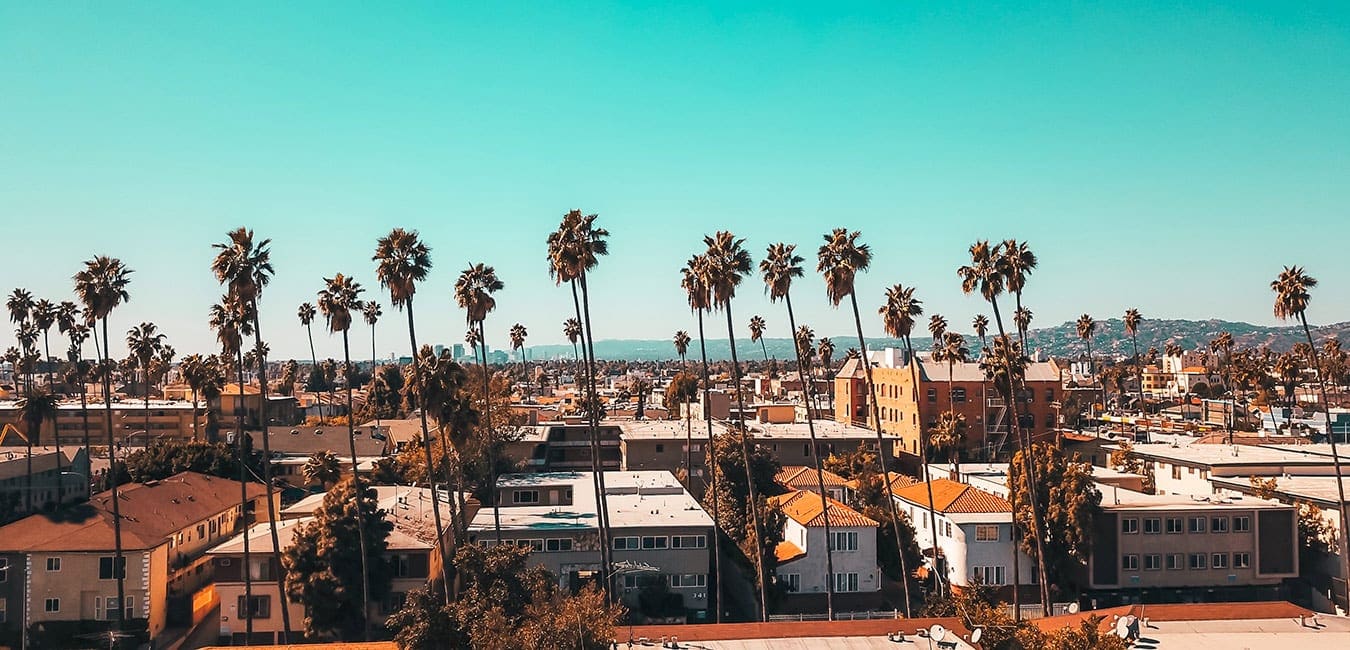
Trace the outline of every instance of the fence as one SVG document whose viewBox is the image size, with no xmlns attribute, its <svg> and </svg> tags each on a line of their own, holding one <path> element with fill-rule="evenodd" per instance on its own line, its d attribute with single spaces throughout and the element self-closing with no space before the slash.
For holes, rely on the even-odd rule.
<svg viewBox="0 0 1350 650">
<path fill-rule="evenodd" d="M 1043 617 L 1043 611 L 1040 604 L 1024 604 L 1020 606 L 1022 615 L 1021 619 L 1034 619 Z M 1069 609 L 1072 603 L 1066 602 L 1062 603 L 1052 603 L 1051 608 L 1051 616 L 1058 616 L 1070 613 Z M 1015 610 L 1012 604 L 1004 604 L 1004 611 L 1010 616 L 1015 616 Z"/>
<path fill-rule="evenodd" d="M 833 620 L 874 620 L 897 619 L 903 617 L 898 610 L 880 611 L 846 612 L 836 612 Z M 788 615 L 770 615 L 769 620 L 773 622 L 827 621 L 827 614 L 790 614 Z"/>
</svg>

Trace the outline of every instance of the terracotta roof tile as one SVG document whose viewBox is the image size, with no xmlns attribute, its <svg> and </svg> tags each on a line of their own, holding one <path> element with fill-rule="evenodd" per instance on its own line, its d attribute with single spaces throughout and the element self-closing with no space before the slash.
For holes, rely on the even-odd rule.
<svg viewBox="0 0 1350 650">
<path fill-rule="evenodd" d="M 796 490 L 808 490 L 817 488 L 817 478 L 813 467 L 801 466 L 784 466 L 775 477 L 775 482 L 788 488 Z M 825 487 L 846 487 L 847 481 L 838 475 L 831 472 L 822 470 Z"/>
<path fill-rule="evenodd" d="M 823 527 L 826 521 L 819 496 L 816 492 L 794 491 L 768 498 L 770 505 L 783 511 L 786 516 L 806 527 Z M 878 525 L 876 521 L 872 520 L 843 504 L 827 497 L 829 508 L 829 522 L 832 526 L 849 527 L 874 527 Z"/>
<path fill-rule="evenodd" d="M 806 552 L 791 542 L 787 541 L 782 541 L 775 548 L 775 555 L 779 565 L 807 556 Z"/>
<path fill-rule="evenodd" d="M 1000 513 L 1011 512 L 1011 505 L 1002 498 L 966 484 L 946 479 L 936 479 L 931 482 L 932 488 L 932 504 L 936 511 L 946 513 Z M 909 502 L 925 508 L 929 507 L 928 483 L 919 482 L 894 492 L 896 496 Z"/>
</svg>

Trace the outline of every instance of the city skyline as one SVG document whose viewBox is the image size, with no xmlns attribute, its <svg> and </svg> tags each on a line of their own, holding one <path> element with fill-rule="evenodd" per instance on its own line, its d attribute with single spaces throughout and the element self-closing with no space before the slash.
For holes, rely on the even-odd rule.
<svg viewBox="0 0 1350 650">
<path fill-rule="evenodd" d="M 272 240 L 276 277 L 262 297 L 262 327 L 275 359 L 308 358 L 308 344 L 294 310 L 336 272 L 353 275 L 384 308 L 378 353 L 408 352 L 401 319 L 374 278 L 374 241 L 396 225 L 417 229 L 433 250 L 434 272 L 419 289 L 418 326 L 427 342 L 458 343 L 466 326 L 449 293 L 457 273 L 471 262 L 493 264 L 506 285 L 486 326 L 490 346 L 507 348 L 506 330 L 517 321 L 529 329 L 528 345 L 560 342 L 571 295 L 548 278 L 543 239 L 569 208 L 599 214 L 612 242 L 591 283 L 599 339 L 660 339 L 696 327 L 679 286 L 679 267 L 718 228 L 743 236 L 757 262 L 770 242 L 796 243 L 809 269 L 793 293 L 799 321 L 829 335 L 851 332 L 851 313 L 830 308 L 813 261 L 822 234 L 837 226 L 860 230 L 877 257 L 857 286 L 866 330 L 880 332 L 875 311 L 890 284 L 915 286 L 928 314 L 941 313 L 961 331 L 985 303 L 961 294 L 955 272 L 974 239 L 1025 239 L 1042 260 L 1026 291 L 1037 327 L 1059 324 L 1085 312 L 1103 321 L 1135 306 L 1148 318 L 1216 318 L 1274 325 L 1268 283 L 1284 264 L 1300 264 L 1321 281 L 1308 316 L 1316 324 L 1350 320 L 1350 304 L 1330 301 L 1350 286 L 1350 268 L 1337 262 L 1344 226 L 1350 128 L 1337 110 L 1350 102 L 1350 14 L 1342 5 L 1185 9 L 1160 5 L 1031 11 L 854 4 L 831 12 L 802 6 L 694 8 L 677 13 L 604 4 L 579 15 L 562 6 L 500 9 L 412 8 L 391 11 L 298 4 L 230 12 L 184 6 L 0 6 L 0 125 L 0 211 L 9 230 L 2 291 L 22 287 L 50 300 L 72 299 L 70 277 L 95 253 L 121 257 L 133 270 L 130 302 L 112 316 L 114 355 L 128 327 L 155 321 L 180 354 L 215 350 L 206 310 L 222 293 L 210 272 L 211 245 L 241 224 Z M 775 339 L 787 335 L 781 306 L 769 305 L 757 274 L 742 283 L 734 306 L 739 336 L 751 314 L 763 314 Z M 319 357 L 339 357 L 340 342 L 314 323 Z M 364 323 L 353 325 L 353 350 L 370 349 Z M 12 328 L 3 329 L 0 348 L 15 344 Z"/>
</svg>

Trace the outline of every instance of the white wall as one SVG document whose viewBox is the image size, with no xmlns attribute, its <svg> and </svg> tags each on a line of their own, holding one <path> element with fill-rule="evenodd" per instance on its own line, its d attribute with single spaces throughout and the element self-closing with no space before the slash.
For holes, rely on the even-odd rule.
<svg viewBox="0 0 1350 650">
<path fill-rule="evenodd" d="M 824 527 L 805 527 L 789 518 L 784 531 L 785 540 L 797 545 L 808 553 L 805 557 L 779 566 L 777 572 L 779 576 L 794 574 L 800 575 L 800 587 L 798 592 L 803 594 L 822 593 L 826 592 L 827 561 L 826 552 L 827 546 Z M 873 527 L 832 527 L 832 532 L 853 532 L 858 534 L 858 551 L 837 550 L 833 554 L 834 571 L 838 574 L 858 573 L 858 592 L 872 592 L 880 589 L 879 571 L 876 553 L 877 529 Z"/>
</svg>

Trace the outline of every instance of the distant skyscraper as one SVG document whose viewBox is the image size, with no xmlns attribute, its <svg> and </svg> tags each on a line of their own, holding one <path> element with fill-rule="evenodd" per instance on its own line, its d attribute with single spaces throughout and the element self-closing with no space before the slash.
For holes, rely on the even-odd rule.
<svg viewBox="0 0 1350 650">
<path fill-rule="evenodd" d="M 443 352 L 445 350 L 445 346 L 441 344 L 435 344 L 433 347 L 433 351 L 435 355 L 439 357 Z"/>
<path fill-rule="evenodd" d="M 464 344 L 456 343 L 452 347 L 452 354 L 454 358 L 459 359 L 465 356 Z"/>
</svg>

